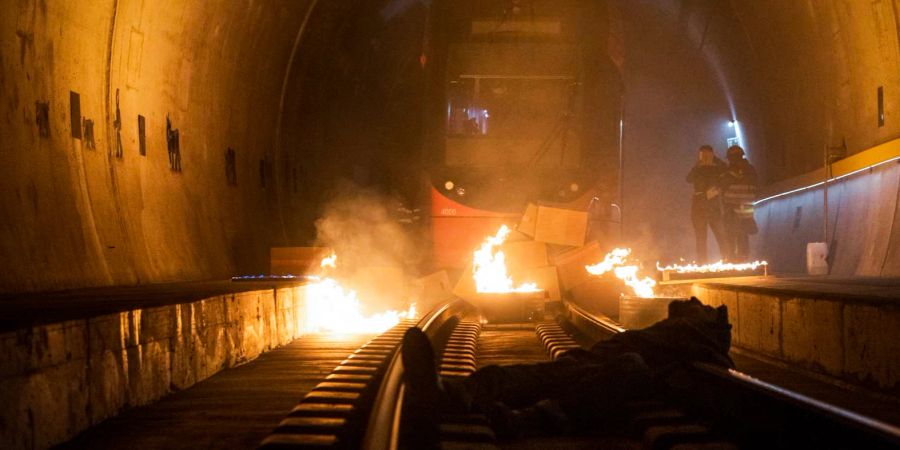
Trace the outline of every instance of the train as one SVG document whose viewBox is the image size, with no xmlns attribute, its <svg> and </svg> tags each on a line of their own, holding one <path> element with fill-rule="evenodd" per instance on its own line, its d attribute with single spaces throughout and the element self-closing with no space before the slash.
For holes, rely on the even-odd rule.
<svg viewBox="0 0 900 450">
<path fill-rule="evenodd" d="M 423 64 L 427 59 L 424 153 L 430 203 L 431 252 L 436 267 L 461 268 L 471 259 L 471 250 L 503 223 L 515 224 L 529 202 L 586 210 L 592 204 L 610 205 L 619 203 L 622 102 L 621 68 L 610 51 L 612 15 L 606 2 L 599 0 L 436 0 L 432 3 L 429 24 L 428 51 L 423 54 Z"/>
</svg>

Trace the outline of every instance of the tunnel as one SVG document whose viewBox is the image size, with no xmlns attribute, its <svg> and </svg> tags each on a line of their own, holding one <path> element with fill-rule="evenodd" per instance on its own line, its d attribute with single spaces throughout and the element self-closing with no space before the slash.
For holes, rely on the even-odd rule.
<svg viewBox="0 0 900 450">
<path fill-rule="evenodd" d="M 811 418 L 778 445 L 820 443 L 803 426 L 834 429 L 835 439 L 861 439 L 874 447 L 900 445 L 900 93 L 900 0 L 370 0 L 92 1 L 3 0 L 0 54 L 0 160 L 7 173 L 0 185 L 0 448 L 181 448 L 309 448 L 430 448 L 436 441 L 517 447 L 529 438 L 507 442 L 491 419 L 442 425 L 423 437 L 398 424 L 418 420 L 386 400 L 410 397 L 400 361 L 403 330 L 419 327 L 432 340 L 440 375 L 463 377 L 492 364 L 545 362 L 674 317 L 671 301 L 697 297 L 706 307 L 728 309 L 732 365 L 763 381 L 754 387 L 704 366 L 692 378 L 707 387 L 742 383 L 747 392 L 773 386 L 796 392 Z M 737 447 L 769 446 L 717 422 L 700 432 L 666 415 L 667 434 L 652 445 L 644 426 L 639 443 L 665 449 L 692 439 Z M 751 199 L 729 210 L 729 185 L 718 186 L 735 151 L 754 170 Z M 690 181 L 706 144 L 722 165 L 711 188 Z M 303 404 L 342 404 L 352 394 L 356 412 L 305 416 Z M 204 413 L 205 396 L 228 396 L 230 384 L 260 389 Z M 709 219 L 697 220 L 699 196 L 715 207 L 721 230 Z M 503 271 L 498 285 L 479 277 L 479 266 Z M 760 410 L 796 413 L 774 396 Z M 696 411 L 675 394 L 666 400 L 690 417 Z M 622 413 L 629 431 L 651 419 Z M 711 417 L 736 417 L 737 400 Z M 849 421 L 866 432 L 859 437 L 835 424 Z M 815 410 L 823 402 L 842 413 Z M 472 347 L 472 355 L 446 353 Z"/>
</svg>

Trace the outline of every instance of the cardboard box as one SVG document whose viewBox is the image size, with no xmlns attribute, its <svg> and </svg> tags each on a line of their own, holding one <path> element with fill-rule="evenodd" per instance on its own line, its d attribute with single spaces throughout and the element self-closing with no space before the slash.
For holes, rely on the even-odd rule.
<svg viewBox="0 0 900 450">
<path fill-rule="evenodd" d="M 473 277 L 473 268 L 471 264 L 469 264 L 462 273 L 453 290 L 452 293 L 458 297 L 470 301 L 476 298 L 477 294 L 477 289 Z"/>
<path fill-rule="evenodd" d="M 504 254 L 508 273 L 516 285 L 528 281 L 521 278 L 527 275 L 531 270 L 540 267 L 548 266 L 547 246 L 544 242 L 526 241 L 506 242 L 499 247 Z"/>
<path fill-rule="evenodd" d="M 597 241 L 592 241 L 584 246 L 568 250 L 551 258 L 551 263 L 555 265 L 558 269 L 560 282 L 564 290 L 570 290 L 579 285 L 587 281 L 592 277 L 585 268 L 585 266 L 595 264 L 603 260 L 606 254 L 606 250 L 602 249 Z"/>
<path fill-rule="evenodd" d="M 623 286 L 620 280 L 607 278 L 593 277 L 586 282 L 578 285 L 574 288 L 568 291 L 571 298 L 575 303 L 584 308 L 589 312 L 605 315 L 615 320 L 619 319 L 619 300 Z"/>
<path fill-rule="evenodd" d="M 538 207 L 535 203 L 528 203 L 525 211 L 516 230 L 525 235 L 533 238 L 535 235 L 535 229 L 537 221 Z"/>
<path fill-rule="evenodd" d="M 530 241 L 533 239 L 524 233 L 520 231 L 515 230 L 511 230 L 507 237 L 506 242 L 511 242 Z"/>
<path fill-rule="evenodd" d="M 561 291 L 559 287 L 557 272 L 555 266 L 546 266 L 527 269 L 522 271 L 519 278 L 513 277 L 512 278 L 516 286 L 523 283 L 530 282 L 534 282 L 541 291 L 531 294 L 538 294 L 543 299 L 547 301 L 555 301 L 561 299 Z M 471 302 L 476 303 L 486 296 L 504 295 L 505 294 L 483 293 L 478 293 L 472 274 L 472 266 L 470 265 L 465 269 L 453 290 L 452 294 Z"/>
<path fill-rule="evenodd" d="M 327 247 L 270 247 L 270 274 L 277 275 L 285 275 L 289 274 L 298 275 L 313 273 L 318 273 L 320 265 L 322 259 L 328 256 L 332 253 L 332 249 Z"/>
<path fill-rule="evenodd" d="M 450 298 L 454 295 L 451 289 L 448 274 L 444 269 L 419 278 L 413 281 L 413 288 L 412 301 L 416 303 L 418 311 L 428 311 L 441 302 Z"/>
<path fill-rule="evenodd" d="M 584 243 L 588 220 L 588 213 L 584 211 L 571 210 L 540 205 L 537 209 L 537 217 L 534 232 L 534 241 L 571 246 L 581 247 Z"/>
<path fill-rule="evenodd" d="M 545 266 L 531 269 L 522 277 L 522 282 L 532 282 L 536 283 L 538 288 L 544 291 L 544 301 L 557 301 L 561 300 L 561 290 L 556 266 Z"/>
</svg>

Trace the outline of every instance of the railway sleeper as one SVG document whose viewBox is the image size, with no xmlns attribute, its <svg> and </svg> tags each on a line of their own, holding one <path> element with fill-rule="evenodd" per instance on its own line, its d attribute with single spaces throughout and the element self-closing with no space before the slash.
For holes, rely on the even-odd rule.
<svg viewBox="0 0 900 450">
<path fill-rule="evenodd" d="M 351 354 L 305 396 L 260 444 L 260 448 L 268 450 L 281 449 L 349 448 L 357 446 L 361 437 L 363 420 L 370 408 L 384 371 L 391 357 L 399 347 L 403 334 L 415 322 L 403 321 L 392 329 L 372 339 Z"/>
</svg>

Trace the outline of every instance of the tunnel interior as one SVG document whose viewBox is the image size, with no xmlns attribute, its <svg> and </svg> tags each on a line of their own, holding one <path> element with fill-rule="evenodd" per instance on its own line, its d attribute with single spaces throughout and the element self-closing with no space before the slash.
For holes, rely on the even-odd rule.
<svg viewBox="0 0 900 450">
<path fill-rule="evenodd" d="M 266 271 L 269 246 L 315 243 L 315 221 L 340 190 L 372 189 L 411 210 L 427 210 L 424 173 L 430 153 L 426 107 L 435 47 L 436 11 L 445 6 L 439 1 L 231 2 L 227 5 L 94 2 L 77 7 L 59 2 L 27 1 L 8 4 L 3 51 L 4 164 L 10 175 L 3 178 L 2 290 L 12 292 L 209 279 Z M 623 169 L 622 202 L 627 241 L 653 258 L 670 260 L 692 254 L 683 236 L 689 235 L 687 185 L 681 181 L 701 143 L 723 151 L 728 139 L 737 137 L 768 186 L 821 168 L 826 147 L 843 158 L 897 138 L 898 45 L 897 2 L 720 2 L 674 1 L 607 2 L 594 37 L 620 75 Z M 600 178 L 618 170 L 613 163 L 594 168 Z"/>
<path fill-rule="evenodd" d="M 738 368 L 760 376 L 790 369 L 785 382 L 817 393 L 821 383 L 854 390 L 834 398 L 894 420 L 899 408 L 880 408 L 900 395 L 900 308 L 900 0 L 255 0 L 147 2 L 143 0 L 0 0 L 0 116 L 0 404 L 0 448 L 45 448 L 65 442 L 90 449 L 90 427 L 119 437 L 115 417 L 163 399 L 185 407 L 190 420 L 172 426 L 189 435 L 189 421 L 229 416 L 225 429 L 253 426 L 263 436 L 294 406 L 286 427 L 304 428 L 302 405 L 396 396 L 401 374 L 390 380 L 403 331 L 416 325 L 430 333 L 443 371 L 460 377 L 490 363 L 551 361 L 598 338 L 665 319 L 671 299 L 695 297 L 721 318 Z M 746 255 L 731 257 L 711 239 L 709 259 L 695 245 L 697 195 L 727 195 L 715 189 L 699 192 L 689 175 L 703 157 L 705 144 L 721 159 L 736 145 L 756 172 L 751 201 L 739 204 L 754 222 Z M 750 264 L 747 278 L 693 280 L 664 264 L 718 261 Z M 253 391 L 246 397 L 273 407 L 209 415 L 190 409 L 213 397 L 236 411 L 227 394 L 236 386 Z M 658 315 L 640 326 L 630 305 L 642 303 Z M 124 421 L 167 423 L 149 408 Z M 499 311 L 515 318 L 498 326 L 486 317 Z M 501 268 L 498 277 L 483 280 L 478 267 Z M 505 311 L 483 298 L 518 301 Z M 231 381 L 217 386 L 216 373 L 228 372 Z M 302 374 L 285 382 L 285 366 Z M 252 371 L 269 366 L 266 382 Z M 520 273 L 540 282 L 519 284 Z M 239 446 L 257 445 L 259 435 Z"/>
</svg>

